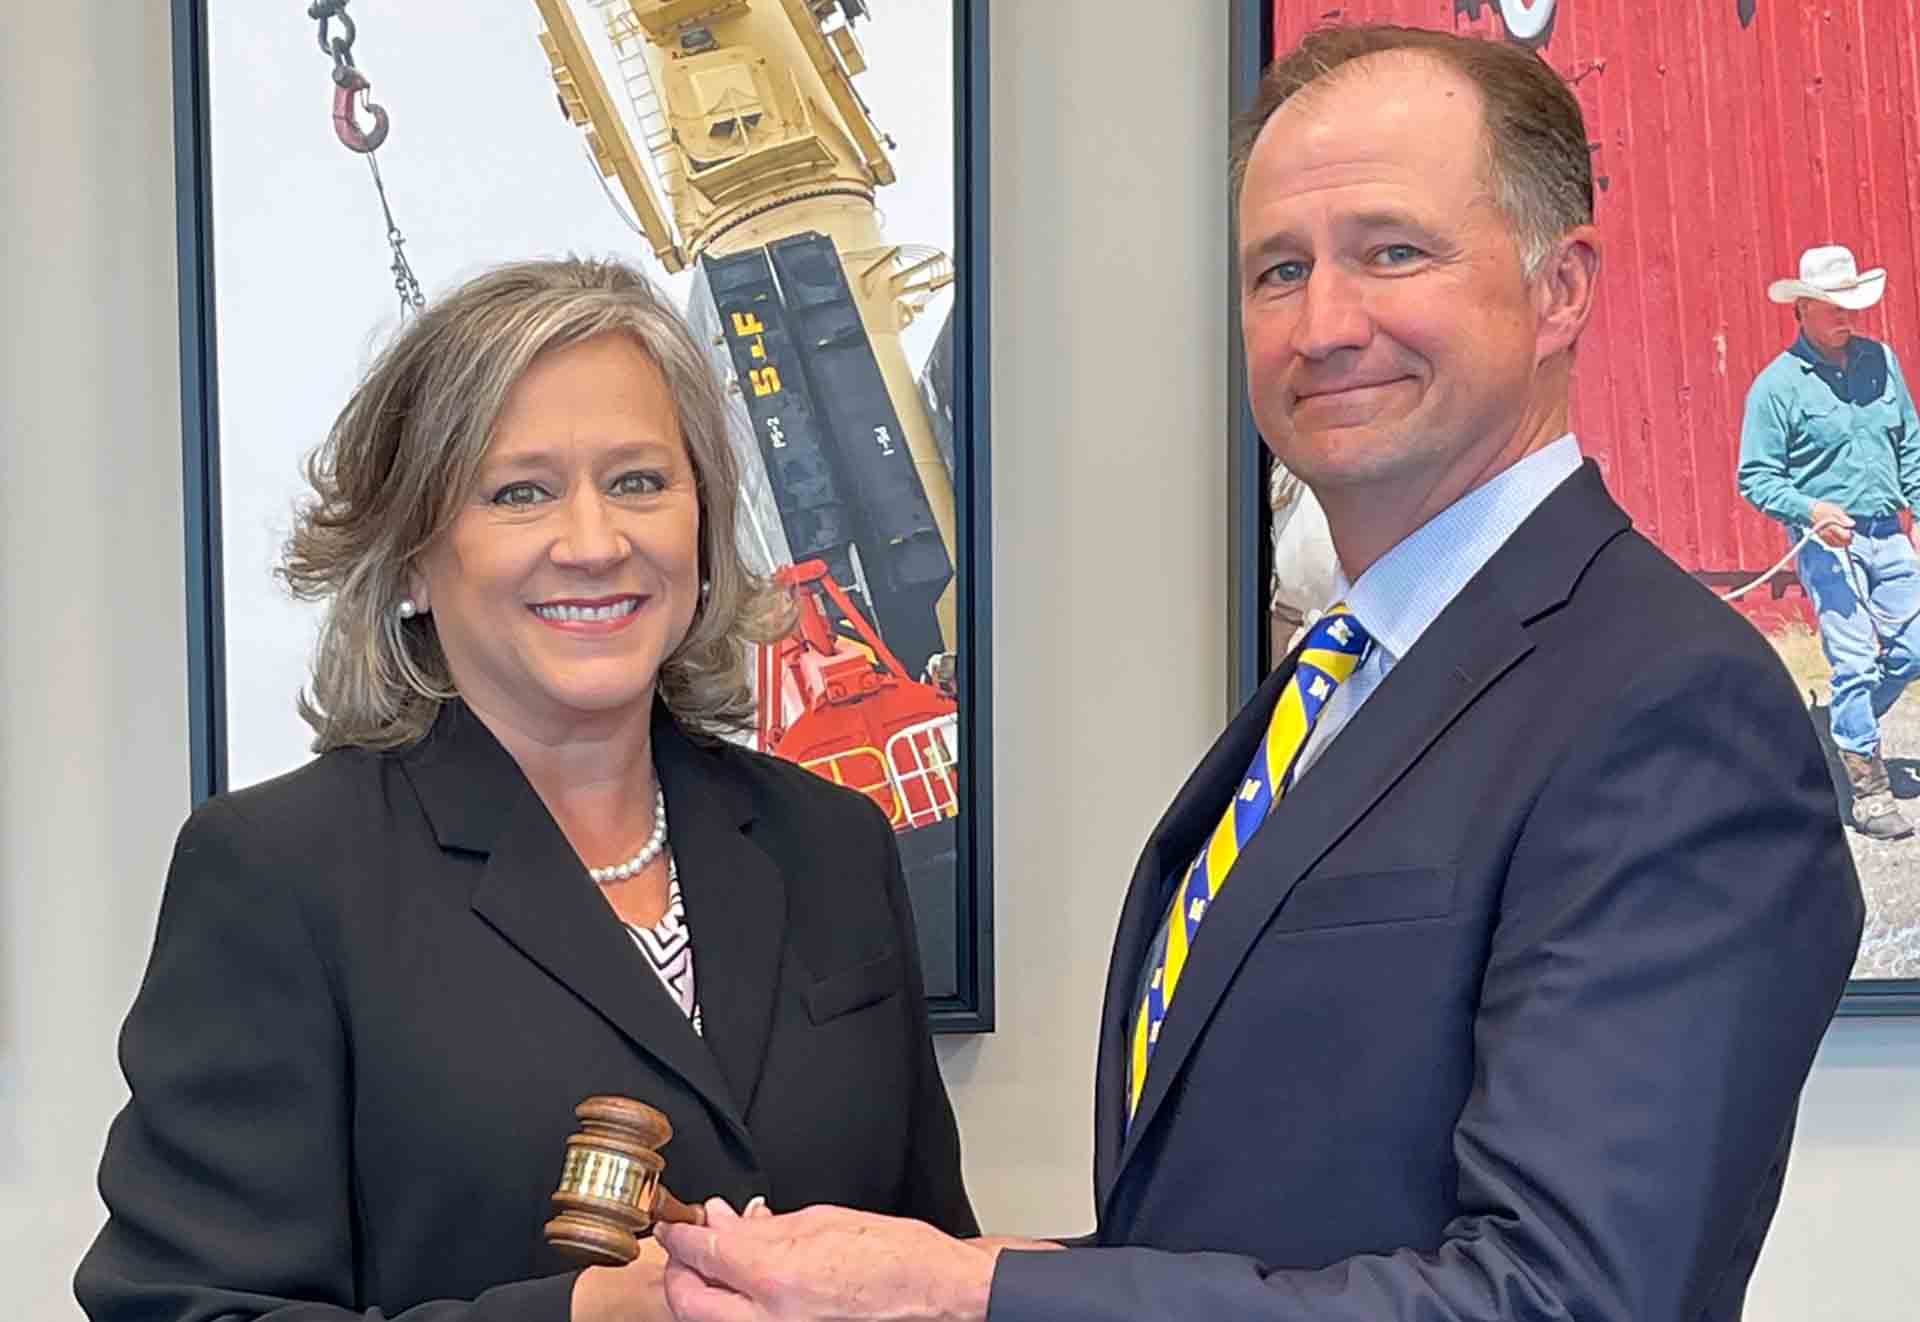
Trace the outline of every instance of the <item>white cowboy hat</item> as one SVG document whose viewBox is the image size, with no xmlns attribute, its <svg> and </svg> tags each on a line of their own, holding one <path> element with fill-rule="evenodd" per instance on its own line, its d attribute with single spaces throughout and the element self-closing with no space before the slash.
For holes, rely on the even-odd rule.
<svg viewBox="0 0 1920 1322">
<path fill-rule="evenodd" d="M 1821 246 L 1807 249 L 1800 258 L 1800 278 L 1775 280 L 1768 288 L 1768 297 L 1775 303 L 1790 303 L 1803 298 L 1820 300 L 1849 310 L 1863 310 L 1876 304 L 1883 296 L 1886 271 L 1881 267 L 1859 274 L 1853 253 L 1845 246 Z"/>
</svg>

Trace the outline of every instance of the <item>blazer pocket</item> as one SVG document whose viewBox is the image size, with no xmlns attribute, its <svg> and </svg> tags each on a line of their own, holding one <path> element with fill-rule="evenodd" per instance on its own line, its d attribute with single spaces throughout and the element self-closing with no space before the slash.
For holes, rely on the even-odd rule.
<svg viewBox="0 0 1920 1322">
<path fill-rule="evenodd" d="M 839 973 L 816 979 L 805 989 L 805 1000 L 810 1020 L 817 1025 L 879 1002 L 900 989 L 902 976 L 899 959 L 894 951 L 888 950 L 876 958 Z"/>
<path fill-rule="evenodd" d="M 1453 910 L 1456 871 L 1450 866 L 1399 869 L 1309 877 L 1298 884 L 1275 917 L 1274 930 L 1291 932 L 1445 917 Z"/>
</svg>

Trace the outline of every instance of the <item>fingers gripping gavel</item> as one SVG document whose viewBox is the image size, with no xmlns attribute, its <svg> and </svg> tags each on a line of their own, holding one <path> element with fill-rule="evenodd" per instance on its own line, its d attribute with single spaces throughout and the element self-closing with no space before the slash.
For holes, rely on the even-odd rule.
<svg viewBox="0 0 1920 1322">
<path fill-rule="evenodd" d="M 552 1200 L 561 1210 L 543 1227 L 547 1243 L 590 1265 L 621 1266 L 636 1258 L 640 1240 L 659 1221 L 705 1225 L 704 1210 L 681 1203 L 660 1183 L 666 1160 L 657 1151 L 671 1139 L 672 1129 L 664 1114 L 649 1106 L 623 1097 L 595 1095 L 574 1108 L 581 1129 L 567 1139 L 563 1173 Z"/>
</svg>

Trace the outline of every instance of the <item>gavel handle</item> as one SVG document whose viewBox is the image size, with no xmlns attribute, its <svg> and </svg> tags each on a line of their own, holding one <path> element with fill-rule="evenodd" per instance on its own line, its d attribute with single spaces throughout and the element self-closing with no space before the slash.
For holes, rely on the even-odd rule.
<svg viewBox="0 0 1920 1322">
<path fill-rule="evenodd" d="M 706 1215 L 703 1207 L 685 1205 L 662 1185 L 658 1187 L 656 1204 L 654 1210 L 654 1220 L 667 1222 L 702 1226 L 706 1225 Z"/>
</svg>

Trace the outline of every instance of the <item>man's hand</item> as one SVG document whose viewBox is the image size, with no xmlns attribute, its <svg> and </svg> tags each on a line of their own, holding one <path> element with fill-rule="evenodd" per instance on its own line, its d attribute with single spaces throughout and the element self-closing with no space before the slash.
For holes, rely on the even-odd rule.
<svg viewBox="0 0 1920 1322">
<path fill-rule="evenodd" d="M 655 1229 L 669 1256 L 666 1277 L 667 1298 L 679 1322 L 857 1322 L 882 1319 L 914 1319 L 918 1322 L 978 1322 L 985 1317 L 996 1255 L 1013 1240 L 960 1241 L 920 1222 L 831 1207 L 818 1207 L 779 1216 L 741 1218 L 716 1199 L 707 1203 L 707 1226 L 666 1225 Z"/>
<path fill-rule="evenodd" d="M 1828 501 L 1814 501 L 1810 513 L 1816 536 L 1827 545 L 1838 548 L 1848 546 L 1853 539 L 1854 521 L 1839 505 Z"/>
</svg>

